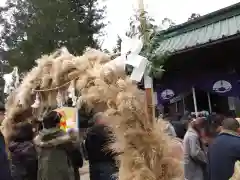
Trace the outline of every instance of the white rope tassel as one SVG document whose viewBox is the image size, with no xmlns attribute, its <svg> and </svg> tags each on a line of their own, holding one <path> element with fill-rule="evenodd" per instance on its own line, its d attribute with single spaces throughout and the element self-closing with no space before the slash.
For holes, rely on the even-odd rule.
<svg viewBox="0 0 240 180">
<path fill-rule="evenodd" d="M 57 102 L 57 105 L 58 107 L 62 107 L 64 105 L 62 93 L 61 93 L 59 90 L 56 98 Z"/>
<path fill-rule="evenodd" d="M 30 106 L 35 109 L 36 109 L 40 107 L 40 96 L 38 92 L 36 95 L 36 97 L 34 102 L 35 103 Z"/>
<path fill-rule="evenodd" d="M 77 99 L 75 85 L 75 81 L 72 81 L 70 87 L 69 85 L 68 94 L 69 92 L 68 97 L 72 99 L 72 106 L 74 106 L 75 107 L 77 103 Z"/>
<path fill-rule="evenodd" d="M 72 103 L 73 101 L 72 105 L 75 107 L 77 104 L 77 97 L 74 95 L 72 98 Z"/>
</svg>

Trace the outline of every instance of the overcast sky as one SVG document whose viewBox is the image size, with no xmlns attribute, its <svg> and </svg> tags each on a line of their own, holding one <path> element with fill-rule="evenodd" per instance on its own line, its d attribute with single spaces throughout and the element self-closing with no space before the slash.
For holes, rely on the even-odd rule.
<svg viewBox="0 0 240 180">
<path fill-rule="evenodd" d="M 240 2 L 240 0 L 144 0 L 145 4 L 145 8 L 148 12 L 150 16 L 151 16 L 155 19 L 157 24 L 161 24 L 163 18 L 167 17 L 171 19 L 178 24 L 186 21 L 191 14 L 192 13 L 198 13 L 202 15 L 206 14 L 224 7 Z M 127 30 L 129 23 L 129 19 L 133 14 L 137 7 L 138 0 L 104 0 L 107 6 L 107 16 L 106 21 L 109 21 L 109 25 L 106 27 L 106 31 L 107 35 L 103 43 L 103 47 L 108 49 L 112 49 L 112 48 L 116 43 L 117 34 L 122 34 Z M 4 4 L 6 0 L 0 0 L 0 5 Z"/>
<path fill-rule="evenodd" d="M 202 15 L 206 14 L 225 7 L 236 3 L 240 2 L 240 0 L 145 0 L 145 8 L 149 14 L 151 16 L 155 19 L 158 24 L 161 24 L 162 19 L 166 17 L 170 18 L 177 24 L 185 22 L 192 13 L 198 13 Z M 111 49 L 116 43 L 116 35 L 123 32 L 127 30 L 129 23 L 129 18 L 137 7 L 138 0 L 107 0 L 107 10 L 108 16 L 107 18 L 110 23 L 106 29 L 108 34 L 103 44 L 104 48 Z"/>
</svg>

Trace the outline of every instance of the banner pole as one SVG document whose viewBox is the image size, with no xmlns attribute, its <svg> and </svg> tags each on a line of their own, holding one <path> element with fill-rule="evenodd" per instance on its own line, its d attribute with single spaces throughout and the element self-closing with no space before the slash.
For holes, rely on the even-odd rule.
<svg viewBox="0 0 240 180">
<path fill-rule="evenodd" d="M 185 100 L 185 96 L 184 95 L 182 100 L 183 102 L 183 110 L 185 114 L 186 111 Z"/>
<path fill-rule="evenodd" d="M 192 87 L 192 92 L 193 98 L 194 108 L 196 116 L 197 118 L 198 116 L 198 112 L 197 103 L 196 96 L 195 89 L 196 88 Z"/>
<path fill-rule="evenodd" d="M 209 113 L 212 113 L 212 109 L 211 100 L 210 94 L 211 93 L 207 92 L 208 101 L 209 109 Z"/>
</svg>

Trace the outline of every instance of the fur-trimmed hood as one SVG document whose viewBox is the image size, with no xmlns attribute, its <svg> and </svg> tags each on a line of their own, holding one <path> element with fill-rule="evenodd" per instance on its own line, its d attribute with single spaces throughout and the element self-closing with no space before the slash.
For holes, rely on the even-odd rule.
<svg viewBox="0 0 240 180">
<path fill-rule="evenodd" d="M 51 129 L 44 129 L 41 131 L 39 133 L 35 138 L 34 141 L 35 145 L 39 147 L 53 147 L 70 143 L 76 142 L 77 140 L 77 134 L 72 132 L 71 133 L 67 133 L 57 128 L 53 128 Z"/>
</svg>

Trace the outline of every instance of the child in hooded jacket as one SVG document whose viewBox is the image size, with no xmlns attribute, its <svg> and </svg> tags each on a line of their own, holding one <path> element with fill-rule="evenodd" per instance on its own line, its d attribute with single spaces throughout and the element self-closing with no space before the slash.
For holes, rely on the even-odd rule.
<svg viewBox="0 0 240 180">
<path fill-rule="evenodd" d="M 9 148 L 11 159 L 11 172 L 13 179 L 14 180 L 36 180 L 37 178 L 37 168 L 38 170 L 37 163 L 37 155 L 35 147 L 33 142 L 34 134 L 31 123 L 20 123 L 14 127 L 14 133 L 11 138 L 11 140 L 9 144 Z"/>
</svg>

